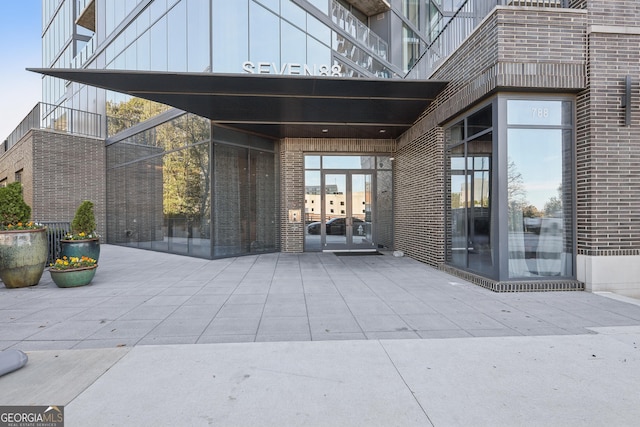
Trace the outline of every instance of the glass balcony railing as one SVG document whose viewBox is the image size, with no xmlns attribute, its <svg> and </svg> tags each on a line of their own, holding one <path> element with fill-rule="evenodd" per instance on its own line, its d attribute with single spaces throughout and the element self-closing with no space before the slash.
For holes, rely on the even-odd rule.
<svg viewBox="0 0 640 427">
<path fill-rule="evenodd" d="M 430 43 L 415 64 L 404 77 L 411 79 L 429 79 L 436 68 L 450 55 L 454 52 L 496 6 L 516 6 L 539 7 L 569 8 L 569 0 L 464 0 L 450 17 L 431 23 L 432 30 L 429 34 L 430 38 Z"/>
<path fill-rule="evenodd" d="M 331 0 L 331 18 L 334 23 L 352 36 L 369 50 L 382 59 L 387 60 L 388 56 L 388 44 L 372 31 L 339 3 L 335 0 Z"/>
</svg>

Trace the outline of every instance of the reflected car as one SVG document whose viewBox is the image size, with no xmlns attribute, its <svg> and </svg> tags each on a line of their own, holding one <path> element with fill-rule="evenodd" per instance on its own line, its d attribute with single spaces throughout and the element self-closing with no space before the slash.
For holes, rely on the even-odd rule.
<svg viewBox="0 0 640 427">
<path fill-rule="evenodd" d="M 345 235 L 345 222 L 346 218 L 333 218 L 326 222 L 326 235 Z M 354 217 L 352 218 L 354 230 L 354 235 L 362 235 L 366 233 L 366 229 L 365 228 L 368 223 L 360 219 Z M 321 222 L 313 222 L 307 225 L 307 230 L 308 234 L 320 234 L 321 228 Z M 362 225 L 362 229 L 358 228 Z"/>
</svg>

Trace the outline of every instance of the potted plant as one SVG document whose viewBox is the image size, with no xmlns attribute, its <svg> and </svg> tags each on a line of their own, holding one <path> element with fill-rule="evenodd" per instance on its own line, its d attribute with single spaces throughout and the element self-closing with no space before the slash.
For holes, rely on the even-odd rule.
<svg viewBox="0 0 640 427">
<path fill-rule="evenodd" d="M 60 240 L 61 256 L 72 257 L 79 257 L 86 256 L 98 261 L 100 252 L 99 237 L 95 230 L 96 226 L 95 217 L 93 211 L 93 202 L 86 200 L 81 203 L 76 212 L 70 228 L 70 232 L 65 235 L 63 239 Z"/>
<path fill-rule="evenodd" d="M 57 286 L 61 288 L 75 287 L 87 285 L 91 282 L 95 275 L 97 267 L 97 260 L 86 256 L 76 257 L 69 257 L 63 256 L 50 265 L 49 271 L 52 279 Z"/>
<path fill-rule="evenodd" d="M 37 285 L 43 273 L 46 264 L 48 253 L 48 242 L 46 234 L 46 228 L 29 220 L 31 213 L 31 207 L 24 202 L 21 183 L 15 182 L 0 188 L 0 278 L 7 288 L 18 288 Z"/>
</svg>

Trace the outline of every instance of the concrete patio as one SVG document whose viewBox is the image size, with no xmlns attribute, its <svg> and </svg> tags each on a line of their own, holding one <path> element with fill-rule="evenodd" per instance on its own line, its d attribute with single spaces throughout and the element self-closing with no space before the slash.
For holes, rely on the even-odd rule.
<svg viewBox="0 0 640 427">
<path fill-rule="evenodd" d="M 98 272 L 91 286 L 72 289 L 57 289 L 46 273 L 38 286 L 25 289 L 0 289 L 0 348 L 19 348 L 29 355 L 27 366 L 0 378 L 0 405 L 63 405 L 65 426 L 164 426 L 187 425 L 262 426 L 597 426 L 602 425 L 635 426 L 640 415 L 637 385 L 640 381 L 640 306 L 635 299 L 578 292 L 496 294 L 409 259 L 386 256 L 338 257 L 332 254 L 274 254 L 210 261 L 104 245 Z"/>
<path fill-rule="evenodd" d="M 38 350 L 100 348 L 160 344 L 199 344 L 228 342 L 448 338 L 467 337 L 562 335 L 589 334 L 591 327 L 640 325 L 640 306 L 628 303 L 585 292 L 517 293 L 494 293 L 408 258 L 390 255 L 339 257 L 331 253 L 271 254 L 214 260 L 205 260 L 103 244 L 98 272 L 90 286 L 68 289 L 56 288 L 46 270 L 38 286 L 22 289 L 0 288 L 0 349 Z"/>
</svg>

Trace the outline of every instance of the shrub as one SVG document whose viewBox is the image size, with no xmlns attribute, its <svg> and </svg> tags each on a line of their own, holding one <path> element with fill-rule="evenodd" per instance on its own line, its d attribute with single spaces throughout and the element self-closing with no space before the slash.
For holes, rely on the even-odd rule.
<svg viewBox="0 0 640 427">
<path fill-rule="evenodd" d="M 71 234 L 78 235 L 88 236 L 95 233 L 96 225 L 93 209 L 93 202 L 86 200 L 81 203 L 76 212 L 73 220 L 71 224 Z"/>
<path fill-rule="evenodd" d="M 19 223 L 28 223 L 31 213 L 31 207 L 24 202 L 21 182 L 14 182 L 0 189 L 0 227 L 4 229 Z"/>
</svg>

